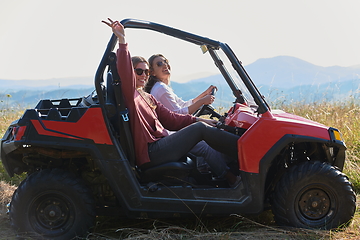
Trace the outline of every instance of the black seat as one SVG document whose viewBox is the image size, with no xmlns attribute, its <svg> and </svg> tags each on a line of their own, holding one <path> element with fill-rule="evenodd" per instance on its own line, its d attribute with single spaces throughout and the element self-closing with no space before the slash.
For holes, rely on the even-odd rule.
<svg viewBox="0 0 360 240">
<path fill-rule="evenodd" d="M 116 112 L 116 101 L 113 83 L 113 77 L 111 72 L 109 72 L 107 73 L 106 86 L 106 103 L 105 108 L 108 116 L 113 125 L 116 126 L 118 125 L 113 122 L 119 120 L 115 118 Z"/>
<path fill-rule="evenodd" d="M 106 103 L 110 103 L 116 105 L 115 93 L 114 90 L 113 83 L 113 79 L 112 72 L 109 71 L 107 74 L 106 87 Z"/>
</svg>

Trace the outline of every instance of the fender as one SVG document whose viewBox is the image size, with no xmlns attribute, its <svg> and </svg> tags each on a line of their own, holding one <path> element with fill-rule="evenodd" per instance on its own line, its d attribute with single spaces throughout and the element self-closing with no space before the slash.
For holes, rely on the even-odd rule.
<svg viewBox="0 0 360 240">
<path fill-rule="evenodd" d="M 323 141 L 330 142 L 329 128 L 321 124 L 307 121 L 308 122 L 301 121 L 297 119 L 291 119 L 277 116 L 275 117 L 270 113 L 268 114 L 263 114 L 243 135 L 238 142 L 238 155 L 240 167 L 240 170 L 253 173 L 259 173 L 260 162 L 270 150 L 277 143 L 286 135 L 306 136 L 309 138 L 315 138 L 320 139 Z"/>
</svg>

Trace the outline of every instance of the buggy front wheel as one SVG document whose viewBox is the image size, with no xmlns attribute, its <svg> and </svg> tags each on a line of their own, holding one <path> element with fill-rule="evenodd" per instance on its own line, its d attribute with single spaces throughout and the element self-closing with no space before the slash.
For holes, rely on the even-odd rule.
<svg viewBox="0 0 360 240">
<path fill-rule="evenodd" d="M 322 229 L 331 229 L 348 224 L 354 215 L 356 204 L 356 197 L 351 185 L 345 174 L 328 164 L 316 161 L 316 162 L 307 161 L 291 167 L 284 175 L 276 186 L 272 203 L 272 207 L 275 220 L 277 224 L 282 225 L 305 228 Z"/>
</svg>

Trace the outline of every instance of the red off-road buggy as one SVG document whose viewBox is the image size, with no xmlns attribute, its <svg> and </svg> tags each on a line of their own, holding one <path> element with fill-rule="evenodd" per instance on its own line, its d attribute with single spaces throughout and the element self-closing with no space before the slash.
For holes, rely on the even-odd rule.
<svg viewBox="0 0 360 240">
<path fill-rule="evenodd" d="M 116 70 L 116 59 L 114 51 L 117 39 L 112 35 L 96 73 L 95 80 L 96 93 L 85 98 L 51 100 L 45 99 L 40 101 L 35 108 L 26 110 L 22 117 L 12 123 L 1 140 L 1 160 L 9 175 L 27 173 L 27 177 L 14 193 L 9 209 L 11 222 L 14 228 L 21 233 L 27 233 L 37 238 L 68 239 L 86 234 L 92 227 L 96 216 L 105 215 L 116 215 L 131 218 L 154 218 L 192 215 L 197 214 L 203 215 L 258 214 L 271 206 L 277 224 L 304 228 L 329 229 L 348 224 L 354 215 L 356 198 L 351 184 L 342 171 L 344 164 L 346 147 L 338 130 L 307 119 L 280 111 L 271 110 L 235 55 L 227 44 L 151 22 L 126 19 L 121 22 L 127 28 L 145 29 L 164 34 L 201 47 L 205 53 L 210 55 L 234 95 L 234 104 L 224 116 L 220 116 L 209 106 L 204 106 L 198 114 L 210 114 L 220 119 L 218 127 L 236 134 L 243 133 L 238 142 L 238 165 L 231 170 L 241 174 L 242 182 L 236 188 L 230 188 L 225 180 L 214 177 L 210 171 L 198 171 L 195 155 L 178 161 L 141 171 L 135 165 L 133 146 L 126 107 L 121 96 L 121 82 Z"/>
</svg>

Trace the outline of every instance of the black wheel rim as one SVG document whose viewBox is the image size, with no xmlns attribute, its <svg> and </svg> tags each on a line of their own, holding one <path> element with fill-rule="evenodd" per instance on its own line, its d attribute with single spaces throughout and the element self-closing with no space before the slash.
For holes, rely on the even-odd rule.
<svg viewBox="0 0 360 240">
<path fill-rule="evenodd" d="M 55 193 L 48 192 L 36 197 L 30 206 L 29 216 L 32 227 L 36 232 L 41 233 L 46 236 L 53 236 L 61 235 L 68 231 L 74 223 L 74 207 L 72 203 L 65 196 Z"/>
<path fill-rule="evenodd" d="M 295 211 L 298 217 L 305 225 L 313 227 L 322 226 L 331 221 L 335 214 L 337 210 L 337 200 L 334 193 L 328 189 L 323 186 L 309 186 L 304 189 L 299 193 L 295 202 Z"/>
</svg>

